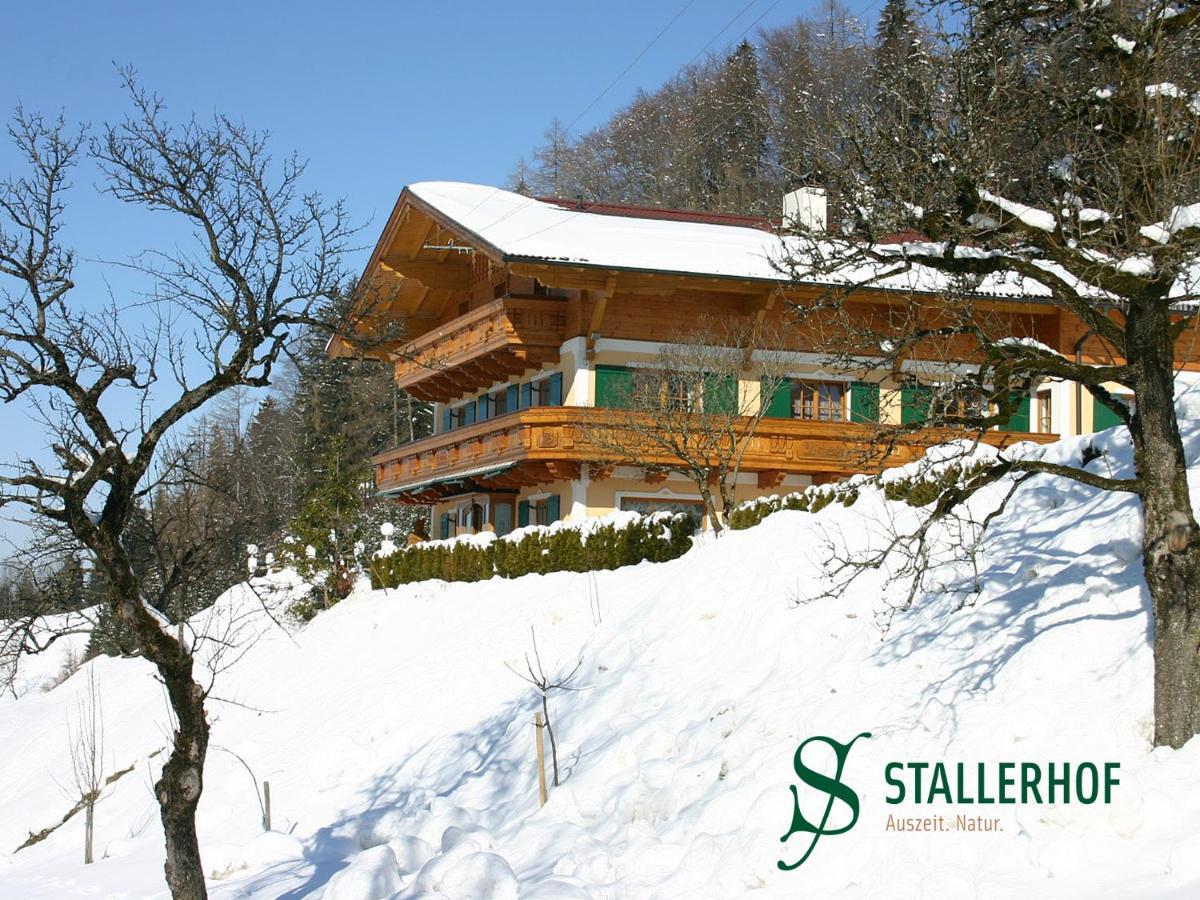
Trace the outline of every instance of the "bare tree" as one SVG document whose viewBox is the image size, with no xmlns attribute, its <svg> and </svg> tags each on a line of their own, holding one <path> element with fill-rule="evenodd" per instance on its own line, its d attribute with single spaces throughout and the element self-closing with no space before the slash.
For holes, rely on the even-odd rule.
<svg viewBox="0 0 1200 900">
<path fill-rule="evenodd" d="M 923 69 L 926 85 L 882 101 L 876 113 L 840 124 L 847 165 L 827 175 L 857 225 L 854 241 L 810 233 L 790 246 L 790 269 L 797 279 L 840 281 L 845 287 L 800 310 L 806 322 L 821 318 L 840 327 L 844 347 L 870 347 L 878 369 L 899 373 L 912 358 L 938 357 L 950 343 L 962 365 L 944 382 L 941 400 L 926 395 L 916 428 L 938 423 L 982 430 L 1002 424 L 1013 414 L 1015 399 L 1046 378 L 1071 381 L 1130 430 L 1135 464 L 1132 478 L 1047 461 L 1032 454 L 1001 453 L 987 470 L 950 486 L 927 515 L 941 518 L 997 479 L 1042 473 L 1140 497 L 1144 519 L 1143 564 L 1154 606 L 1155 744 L 1179 747 L 1200 730 L 1200 664 L 1195 637 L 1200 624 L 1200 545 L 1174 402 L 1174 376 L 1195 335 L 1200 251 L 1200 6 L 1190 0 L 1083 6 L 1066 2 L 970 1 L 932 4 L 954 27 L 937 36 Z M 1078 326 L 1074 353 L 1058 353 L 1037 338 L 1036 330 L 1004 329 L 987 310 L 995 294 L 1015 294 L 1058 309 L 1065 329 Z M 861 287 L 915 287 L 918 292 L 877 309 L 874 325 L 853 314 Z M 891 100 L 909 104 L 908 129 L 898 139 Z"/>
<path fill-rule="evenodd" d="M 639 466 L 657 474 L 678 473 L 690 479 L 698 491 L 713 530 L 719 534 L 735 504 L 736 483 L 748 448 L 773 396 L 786 377 L 789 365 L 785 337 L 781 328 L 752 318 L 704 320 L 677 341 L 662 346 L 652 364 L 632 369 L 609 410 L 585 435 L 607 464 Z M 754 389 L 744 390 L 743 381 L 750 378 Z"/>
<path fill-rule="evenodd" d="M 105 783 L 104 764 L 104 731 L 102 697 L 94 669 L 89 668 L 84 695 L 77 697 L 75 723 L 68 722 L 69 747 L 72 766 L 71 788 L 85 808 L 84 864 L 91 864 L 94 860 L 94 811 Z"/>
<path fill-rule="evenodd" d="M 162 680 L 176 721 L 171 750 L 155 787 L 165 836 L 165 876 L 173 898 L 204 898 L 206 891 L 195 825 L 209 734 L 205 703 L 209 690 L 194 679 L 194 649 L 152 604 L 131 559 L 128 531 L 153 483 L 159 446 L 178 425 L 231 388 L 266 386 L 296 326 L 310 322 L 313 305 L 334 290 L 340 279 L 339 258 L 349 231 L 343 208 L 300 190 L 304 166 L 297 158 L 272 159 L 263 136 L 226 117 L 170 123 L 162 100 L 138 87 L 131 72 L 124 73 L 131 114 L 91 135 L 18 109 L 9 132 L 28 169 L 0 183 L 0 271 L 6 283 L 0 308 L 0 395 L 6 403 L 23 402 L 44 428 L 53 456 L 17 459 L 0 478 L 0 506 L 19 506 L 60 526 L 89 552 L 107 587 L 103 603 Z M 103 190 L 119 201 L 173 217 L 193 238 L 189 249 L 150 249 L 127 264 L 154 284 L 148 296 L 100 302 L 77 296 L 74 252 L 64 244 L 65 196 L 71 171 L 84 154 L 100 169 Z"/>
<path fill-rule="evenodd" d="M 572 685 L 582 665 L 582 657 L 579 658 L 571 670 L 561 675 L 549 675 L 544 669 L 536 641 L 536 633 L 531 625 L 532 661 L 528 653 L 525 654 L 526 672 L 522 673 L 506 662 L 506 665 L 514 674 L 534 687 L 540 697 L 545 727 L 549 736 L 551 747 L 553 778 L 553 786 L 559 786 L 560 780 L 556 740 L 549 709 L 549 695 L 555 691 L 571 692 L 579 689 Z"/>
</svg>

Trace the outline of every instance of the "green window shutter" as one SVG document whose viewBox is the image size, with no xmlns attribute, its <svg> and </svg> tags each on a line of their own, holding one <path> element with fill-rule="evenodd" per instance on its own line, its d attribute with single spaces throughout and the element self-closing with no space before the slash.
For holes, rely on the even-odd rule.
<svg viewBox="0 0 1200 900">
<path fill-rule="evenodd" d="M 440 515 L 439 528 L 439 538 L 443 540 L 450 538 L 449 529 L 449 522 L 450 518 L 448 513 L 444 513 Z"/>
<path fill-rule="evenodd" d="M 737 413 L 739 408 L 738 399 L 738 383 L 735 377 L 728 375 L 710 375 L 704 376 L 703 389 L 703 408 L 706 413 Z"/>
<path fill-rule="evenodd" d="M 551 495 L 546 499 L 548 524 L 560 520 L 560 499 L 558 495 Z"/>
<path fill-rule="evenodd" d="M 1029 395 L 1013 394 L 1012 401 L 1018 401 L 1016 410 L 1001 430 L 1026 432 L 1030 431 L 1031 421 L 1031 399 Z"/>
<path fill-rule="evenodd" d="M 1107 406 L 1093 396 L 1093 431 L 1097 432 L 1103 430 L 1124 424 L 1118 415 Z"/>
<path fill-rule="evenodd" d="M 561 372 L 556 372 L 550 376 L 548 388 L 548 405 L 553 406 L 561 406 L 563 401 L 562 396 L 563 376 Z"/>
<path fill-rule="evenodd" d="M 633 373 L 627 367 L 599 365 L 595 367 L 595 406 L 606 408 L 626 408 L 630 406 L 633 392 Z"/>
<path fill-rule="evenodd" d="M 901 418 L 902 424 L 909 424 L 923 422 L 928 418 L 929 409 L 933 395 L 933 388 L 923 385 L 904 385 L 901 390 Z"/>
<path fill-rule="evenodd" d="M 771 418 L 791 418 L 793 414 L 791 400 L 791 380 L 785 379 L 778 384 L 774 393 L 769 400 L 767 410 L 764 415 Z M 763 378 L 759 386 L 764 390 L 769 387 L 768 382 L 773 379 Z"/>
<path fill-rule="evenodd" d="M 518 527 L 525 527 L 529 525 L 530 511 L 530 505 L 528 500 L 521 500 L 518 505 Z"/>
<path fill-rule="evenodd" d="M 853 382 L 850 386 L 850 422 L 879 422 L 880 388 L 879 383 L 861 382 Z"/>
</svg>

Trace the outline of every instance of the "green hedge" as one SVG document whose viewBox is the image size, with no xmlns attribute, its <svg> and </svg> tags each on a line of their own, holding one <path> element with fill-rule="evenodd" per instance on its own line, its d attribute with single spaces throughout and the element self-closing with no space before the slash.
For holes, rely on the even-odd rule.
<svg viewBox="0 0 1200 900">
<path fill-rule="evenodd" d="M 858 488 L 836 488 L 828 486 L 816 486 L 807 488 L 801 492 L 755 499 L 740 505 L 733 510 L 729 518 L 729 527 L 737 531 L 755 526 L 772 513 L 784 510 L 796 510 L 816 513 L 833 502 L 839 502 L 848 507 L 853 505 L 858 496 Z"/>
<path fill-rule="evenodd" d="M 812 486 L 799 493 L 755 499 L 742 504 L 733 510 L 729 520 L 730 528 L 737 530 L 753 527 L 771 514 L 784 509 L 815 512 L 836 501 L 847 507 L 853 506 L 858 497 L 858 487 Z M 947 466 L 938 473 L 890 480 L 880 485 L 886 499 L 895 502 L 903 502 L 914 507 L 921 507 L 933 502 L 947 490 L 961 484 L 969 484 L 973 478 L 990 468 L 991 464 L 985 461 L 964 466 L 957 464 Z"/>
<path fill-rule="evenodd" d="M 645 561 L 660 562 L 678 558 L 690 548 L 696 525 L 690 515 L 658 513 L 621 524 L 611 523 L 524 529 L 519 536 L 501 538 L 484 545 L 462 541 L 416 545 L 397 550 L 389 556 L 375 558 L 370 567 L 371 585 L 377 589 L 430 579 L 473 582 L 495 577 L 515 578 L 525 574 L 564 571 L 581 572 L 617 568 Z"/>
<path fill-rule="evenodd" d="M 935 501 L 950 488 L 970 483 L 973 478 L 992 466 L 987 461 L 964 466 L 953 463 L 935 474 L 929 473 L 922 477 L 892 479 L 881 486 L 886 499 L 893 502 L 902 501 L 913 507 L 923 507 Z"/>
</svg>

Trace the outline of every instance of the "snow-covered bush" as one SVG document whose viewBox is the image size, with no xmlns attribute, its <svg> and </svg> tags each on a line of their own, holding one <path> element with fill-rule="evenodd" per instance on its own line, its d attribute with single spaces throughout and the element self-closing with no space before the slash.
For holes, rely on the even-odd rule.
<svg viewBox="0 0 1200 900">
<path fill-rule="evenodd" d="M 742 530 L 755 526 L 772 513 L 782 510 L 796 510 L 816 513 L 836 500 L 847 507 L 852 506 L 858 497 L 858 486 L 811 486 L 800 492 L 756 498 L 739 505 L 729 515 L 729 527 L 734 530 Z"/>
<path fill-rule="evenodd" d="M 581 522 L 522 528 L 498 540 L 487 535 L 474 535 L 443 541 L 431 541 L 378 556 L 369 567 L 373 586 L 378 588 L 431 579 L 451 581 L 478 581 L 497 576 L 511 578 L 527 574 L 560 571 L 580 572 L 616 568 L 645 561 L 659 562 L 677 558 L 689 549 L 697 524 L 687 514 L 657 513 L 645 516 L 627 512 Z"/>
<path fill-rule="evenodd" d="M 858 500 L 860 486 L 866 482 L 877 483 L 887 500 L 917 507 L 927 506 L 956 485 L 966 486 L 975 477 L 990 467 L 987 461 L 972 461 L 963 463 L 918 464 L 919 468 L 910 475 L 900 475 L 883 479 L 869 479 L 865 476 L 857 476 L 848 482 L 837 485 L 811 486 L 802 491 L 781 496 L 759 497 L 741 504 L 733 510 L 729 518 L 730 529 L 741 530 L 755 526 L 772 513 L 782 510 L 796 510 L 816 513 L 835 501 L 849 508 Z"/>
<path fill-rule="evenodd" d="M 921 507 L 933 502 L 955 485 L 966 485 L 976 476 L 990 468 L 989 463 L 981 463 L 965 465 L 953 464 L 931 471 L 917 474 L 911 477 L 890 479 L 882 484 L 884 495 L 890 502 L 902 501 L 913 507 Z"/>
</svg>

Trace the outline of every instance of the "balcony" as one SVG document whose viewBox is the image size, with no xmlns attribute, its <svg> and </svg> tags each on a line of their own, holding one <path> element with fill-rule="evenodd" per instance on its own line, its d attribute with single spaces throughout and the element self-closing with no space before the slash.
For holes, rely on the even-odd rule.
<svg viewBox="0 0 1200 900">
<path fill-rule="evenodd" d="M 432 503 L 444 497 L 475 491 L 510 490 L 579 477 L 581 463 L 590 462 L 608 466 L 613 464 L 588 438 L 599 429 L 618 427 L 619 414 L 609 409 L 566 406 L 525 409 L 390 450 L 373 458 L 377 491 L 408 503 Z M 787 474 L 805 474 L 822 481 L 913 461 L 930 445 L 953 438 L 952 432 L 931 430 L 914 435 L 892 448 L 886 459 L 867 460 L 865 453 L 875 433 L 874 425 L 788 419 L 762 419 L 744 454 L 742 472 L 757 473 L 760 489 L 777 488 Z M 1016 432 L 988 432 L 983 439 L 991 445 L 1006 445 L 1027 439 L 1043 443 L 1058 439 L 1056 435 Z M 672 461 L 653 449 L 638 458 L 638 464 L 651 467 Z"/>
<path fill-rule="evenodd" d="M 420 400 L 448 402 L 464 394 L 477 392 L 497 382 L 506 381 L 530 369 L 557 362 L 565 331 L 566 305 L 560 300 L 505 297 L 488 303 L 400 347 L 395 368 L 396 385 Z"/>
</svg>

